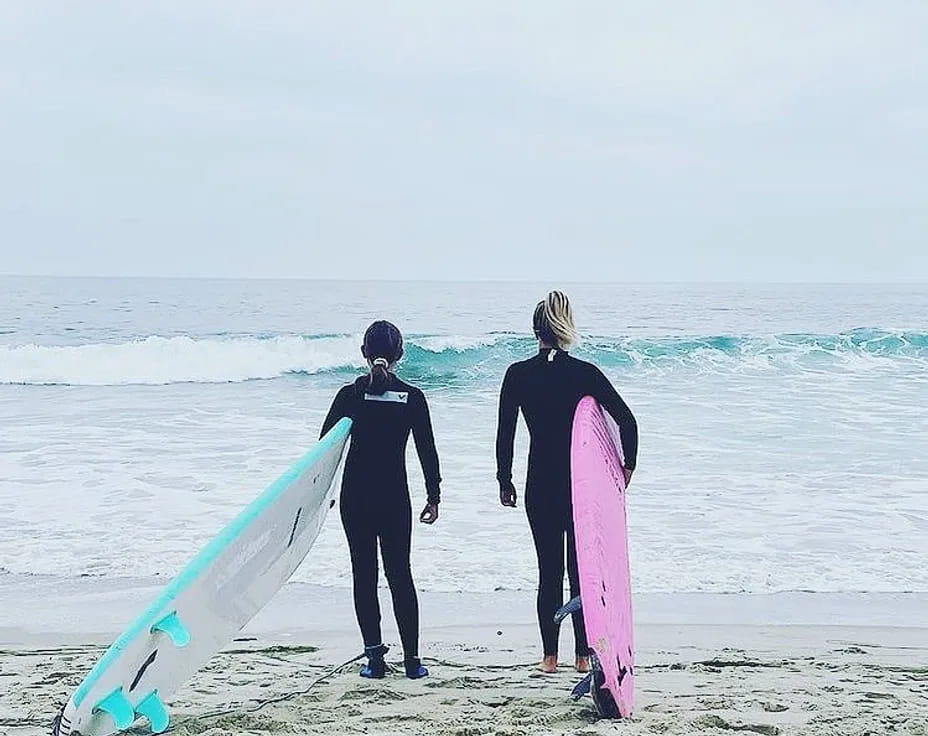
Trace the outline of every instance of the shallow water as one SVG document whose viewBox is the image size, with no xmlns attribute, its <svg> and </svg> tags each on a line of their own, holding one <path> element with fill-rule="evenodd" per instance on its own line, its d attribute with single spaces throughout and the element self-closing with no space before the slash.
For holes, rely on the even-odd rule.
<svg viewBox="0 0 928 736">
<path fill-rule="evenodd" d="M 445 478 L 443 516 L 437 527 L 416 529 L 414 565 L 420 587 L 437 590 L 527 589 L 534 585 L 533 554 L 524 515 L 497 507 L 492 454 L 496 396 L 505 365 L 534 351 L 526 332 L 532 307 L 546 287 L 529 284 L 447 284 L 2 278 L 0 295 L 0 567 L 8 574 L 170 576 L 213 534 L 313 441 L 334 391 L 360 368 L 359 335 L 371 318 L 392 318 L 407 334 L 409 348 L 398 372 L 428 391 Z M 584 340 L 577 354 L 601 364 L 638 415 L 642 433 L 640 461 L 629 503 L 635 586 L 642 591 L 928 591 L 928 286 L 573 285 L 569 287 Z M 297 578 L 333 586 L 345 584 L 348 558 L 335 514 Z M 412 475 L 415 503 L 425 502 L 418 469 Z M 521 431 L 517 477 L 524 473 L 525 433 Z"/>
</svg>

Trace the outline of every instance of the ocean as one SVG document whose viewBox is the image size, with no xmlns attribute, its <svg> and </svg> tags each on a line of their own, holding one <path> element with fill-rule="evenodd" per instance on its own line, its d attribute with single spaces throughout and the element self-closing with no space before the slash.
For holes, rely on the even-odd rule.
<svg viewBox="0 0 928 736">
<path fill-rule="evenodd" d="M 569 292 L 583 339 L 575 353 L 600 365 L 638 416 L 641 433 L 640 463 L 628 499 L 635 590 L 650 593 L 927 592 L 928 580 L 928 285 L 664 285 L 1 278 L 0 295 L 0 574 L 8 583 L 20 577 L 167 578 L 313 442 L 335 391 L 363 370 L 359 336 L 372 319 L 390 318 L 406 333 L 407 353 L 397 372 L 427 391 L 444 475 L 442 517 L 436 526 L 415 528 L 413 571 L 421 590 L 484 592 L 535 588 L 534 552 L 523 511 L 498 506 L 493 450 L 497 394 L 506 365 L 536 351 L 530 332 L 532 307 L 552 285 Z M 335 513 L 295 579 L 340 588 L 350 581 L 347 548 Z M 410 442 L 411 490 L 416 507 L 426 499 L 416 458 Z M 520 424 L 515 477 L 524 478 L 527 439 Z"/>
</svg>

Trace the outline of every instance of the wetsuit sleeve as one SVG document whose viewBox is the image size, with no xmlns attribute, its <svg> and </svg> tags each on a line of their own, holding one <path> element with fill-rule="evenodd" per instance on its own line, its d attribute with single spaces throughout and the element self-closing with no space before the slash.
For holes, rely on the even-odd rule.
<svg viewBox="0 0 928 736">
<path fill-rule="evenodd" d="M 515 394 L 515 381 L 513 368 L 511 365 L 505 375 L 501 390 L 498 415 L 498 423 L 496 443 L 497 479 L 501 483 L 511 481 L 515 435 L 519 408 L 519 404 Z"/>
<path fill-rule="evenodd" d="M 320 438 L 327 434 L 340 419 L 351 416 L 350 406 L 351 392 L 351 387 L 345 386 L 337 394 L 324 421 L 320 434 Z"/>
<path fill-rule="evenodd" d="M 440 501 L 440 474 L 439 461 L 427 402 L 425 396 L 420 390 L 415 393 L 416 400 L 413 413 L 412 430 L 426 485 L 428 503 L 437 505 Z"/>
<path fill-rule="evenodd" d="M 638 428 L 636 419 L 630 409 L 612 385 L 608 379 L 599 369 L 594 367 L 594 387 L 593 396 L 611 415 L 619 427 L 626 468 L 633 471 L 636 467 L 638 447 Z"/>
</svg>

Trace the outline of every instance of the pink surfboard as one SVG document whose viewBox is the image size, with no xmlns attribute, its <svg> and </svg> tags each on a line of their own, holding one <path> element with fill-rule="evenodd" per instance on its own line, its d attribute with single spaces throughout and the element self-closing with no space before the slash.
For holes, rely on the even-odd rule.
<svg viewBox="0 0 928 736">
<path fill-rule="evenodd" d="M 632 714 L 634 703 L 634 652 L 629 554 L 627 537 L 625 479 L 623 472 L 623 456 L 618 428 L 610 416 L 589 396 L 578 403 L 572 429 L 571 458 L 572 495 L 581 605 L 589 643 L 594 653 L 591 692 L 600 714 L 610 717 L 627 717 Z"/>
</svg>

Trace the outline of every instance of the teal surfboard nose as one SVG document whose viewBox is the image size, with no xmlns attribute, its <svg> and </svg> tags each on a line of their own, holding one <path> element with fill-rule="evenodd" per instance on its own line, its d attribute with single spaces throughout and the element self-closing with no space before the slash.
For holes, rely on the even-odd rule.
<svg viewBox="0 0 928 736">
<path fill-rule="evenodd" d="M 168 712 L 157 691 L 153 691 L 139 702 L 135 709 L 137 714 L 148 719 L 153 733 L 161 733 L 167 730 L 170 721 Z"/>
<path fill-rule="evenodd" d="M 108 695 L 96 704 L 93 711 L 107 713 L 113 720 L 118 730 L 124 730 L 130 727 L 135 720 L 135 711 L 131 703 L 123 692 L 121 687 Z"/>
</svg>

